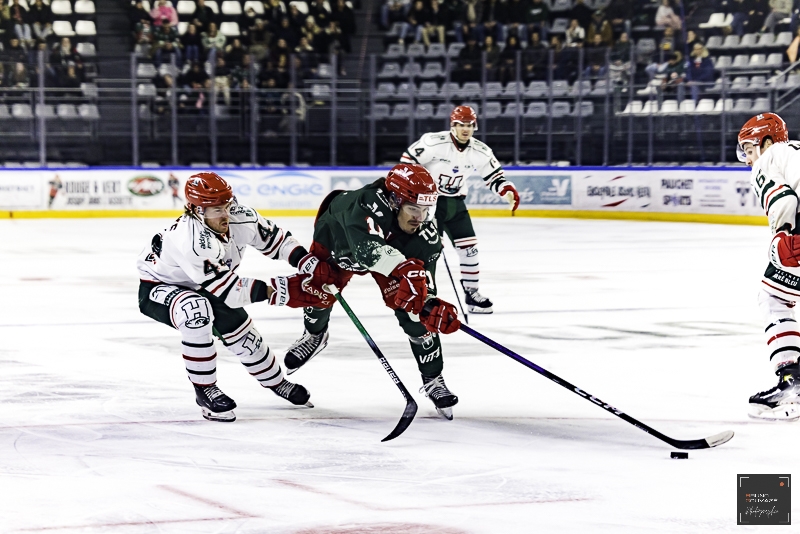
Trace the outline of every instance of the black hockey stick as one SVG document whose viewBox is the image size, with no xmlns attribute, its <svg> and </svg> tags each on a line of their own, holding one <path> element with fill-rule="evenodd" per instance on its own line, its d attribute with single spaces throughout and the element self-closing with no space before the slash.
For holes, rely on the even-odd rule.
<svg viewBox="0 0 800 534">
<path fill-rule="evenodd" d="M 453 288 L 455 293 L 458 304 L 465 322 L 468 324 L 468 316 L 463 307 L 459 295 L 458 291 L 455 284 L 454 279 L 451 273 L 447 259 L 443 248 L 442 252 L 442 256 Z"/>
<path fill-rule="evenodd" d="M 677 440 L 669 437 L 628 415 L 548 371 L 465 325 L 461 324 L 460 329 L 464 332 L 544 376 L 554 382 L 584 398 L 638 428 L 676 448 L 690 450 L 712 448 L 728 442 L 735 434 L 731 431 L 727 431 L 716 434 L 703 439 L 689 440 Z"/>
<path fill-rule="evenodd" d="M 327 285 L 323 288 L 333 294 L 364 338 L 377 357 L 388 374 L 403 395 L 406 401 L 406 406 L 400 420 L 392 432 L 380 441 L 384 442 L 391 440 L 399 436 L 406 430 L 413 420 L 416 414 L 418 407 L 416 403 L 402 382 L 392 368 L 385 357 L 340 293 L 337 287 L 331 285 Z"/>
</svg>

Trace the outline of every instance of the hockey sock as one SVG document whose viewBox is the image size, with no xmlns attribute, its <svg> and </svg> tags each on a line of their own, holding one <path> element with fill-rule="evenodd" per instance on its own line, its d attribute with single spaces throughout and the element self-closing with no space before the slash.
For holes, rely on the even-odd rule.
<svg viewBox="0 0 800 534">
<path fill-rule="evenodd" d="M 440 340 L 438 335 L 434 333 L 430 333 L 419 337 L 409 336 L 410 343 L 412 352 L 416 360 L 421 374 L 428 377 L 435 377 L 441 375 L 443 368 L 443 363 Z"/>
<path fill-rule="evenodd" d="M 208 386 L 216 383 L 216 354 L 212 334 L 213 313 L 208 300 L 193 292 L 186 291 L 173 300 L 170 307 L 171 317 L 173 324 L 182 334 L 182 354 L 189 379 L 197 386 Z"/>
<path fill-rule="evenodd" d="M 473 236 L 468 238 L 454 239 L 453 242 L 460 259 L 461 282 L 465 290 L 478 289 L 479 285 L 479 255 L 477 245 L 477 237 Z"/>
<path fill-rule="evenodd" d="M 331 308 L 322 309 L 318 308 L 307 307 L 303 309 L 304 321 L 304 325 L 307 332 L 316 335 L 326 330 L 327 328 L 331 312 Z"/>
<path fill-rule="evenodd" d="M 252 323 L 248 320 L 250 327 L 235 338 L 230 340 L 230 344 L 226 341 L 227 347 L 232 353 L 236 354 L 249 373 L 264 387 L 275 387 L 283 380 L 283 373 L 280 365 L 274 355 Z"/>
<path fill-rule="evenodd" d="M 770 360 L 777 375 L 782 368 L 796 363 L 800 354 L 800 347 L 797 346 L 800 341 L 800 330 L 797 322 L 793 319 L 785 318 L 778 320 L 767 327 L 765 331 L 768 349 L 770 353 Z"/>
</svg>

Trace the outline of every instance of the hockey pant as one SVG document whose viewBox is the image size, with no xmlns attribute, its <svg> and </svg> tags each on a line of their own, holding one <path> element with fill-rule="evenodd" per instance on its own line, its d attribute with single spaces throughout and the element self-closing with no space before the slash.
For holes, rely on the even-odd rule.
<svg viewBox="0 0 800 534">
<path fill-rule="evenodd" d="M 142 314 L 176 329 L 181 333 L 183 357 L 189 379 L 198 387 L 216 384 L 216 353 L 213 337 L 219 338 L 228 349 L 237 356 L 250 374 L 264 387 L 274 387 L 282 381 L 283 373 L 279 363 L 253 324 L 252 320 L 242 308 L 231 308 L 220 299 L 202 290 L 197 292 L 180 286 L 141 281 L 139 289 L 139 307 Z"/>
<path fill-rule="evenodd" d="M 448 197 L 440 195 L 438 201 L 435 215 L 441 236 L 446 233 L 458 253 L 460 261 L 461 283 L 465 290 L 479 288 L 479 263 L 478 242 L 465 201 L 465 196 L 453 197 Z"/>
<path fill-rule="evenodd" d="M 428 332 L 424 325 L 420 323 L 417 317 L 397 308 L 393 301 L 399 284 L 397 281 L 377 273 L 371 273 L 379 287 L 386 306 L 393 310 L 400 326 L 409 338 L 412 352 L 422 375 L 433 378 L 441 374 L 443 367 L 442 351 L 438 334 Z M 304 311 L 304 325 L 307 331 L 312 334 L 317 334 L 325 330 L 328 325 L 332 308 L 318 308 L 306 307 Z M 354 273 L 343 271 L 338 287 L 341 292 Z"/>
</svg>

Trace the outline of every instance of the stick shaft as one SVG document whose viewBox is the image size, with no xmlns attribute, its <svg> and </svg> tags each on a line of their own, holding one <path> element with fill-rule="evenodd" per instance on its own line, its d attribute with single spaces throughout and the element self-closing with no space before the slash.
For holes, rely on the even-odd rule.
<svg viewBox="0 0 800 534">
<path fill-rule="evenodd" d="M 442 255 L 452 286 L 454 290 L 459 307 L 464 318 L 464 322 L 468 324 L 468 316 L 465 311 L 464 307 L 462 305 L 458 290 L 457 289 L 445 254 L 443 249 L 442 251 Z"/>
</svg>

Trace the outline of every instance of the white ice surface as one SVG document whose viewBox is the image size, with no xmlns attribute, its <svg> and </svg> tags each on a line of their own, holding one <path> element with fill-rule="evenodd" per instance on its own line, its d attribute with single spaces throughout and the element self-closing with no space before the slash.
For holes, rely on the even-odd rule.
<svg viewBox="0 0 800 534">
<path fill-rule="evenodd" d="M 761 423 L 746 418 L 748 396 L 775 384 L 763 343 L 756 296 L 766 259 L 767 228 L 673 223 L 479 218 L 474 221 L 480 241 L 482 291 L 496 302 L 493 316 L 471 316 L 470 326 L 671 437 L 691 440 L 733 429 L 733 441 L 714 449 L 689 452 L 690 460 L 670 460 L 672 448 L 461 332 L 443 338 L 446 382 L 460 397 L 452 423 L 437 417 L 430 402 L 417 392 L 421 382 L 406 340 L 369 277 L 355 278 L 344 294 L 419 404 L 418 417 L 399 439 L 381 444 L 403 412 L 403 398 L 341 308 L 334 310 L 329 348 L 292 377 L 310 389 L 315 409 L 293 407 L 258 385 L 219 343 L 218 385 L 239 404 L 235 424 L 212 423 L 202 419 L 182 364 L 178 333 L 138 313 L 135 256 L 167 220 L 2 220 L 0 336 L 0 532 L 113 533 L 548 533 L 755 532 L 755 527 L 736 526 L 736 474 L 799 473 L 800 423 Z M 279 354 L 302 333 L 301 311 L 256 304 L 248 308 L 265 340 Z M 240 272 L 261 278 L 292 270 L 249 251 Z M 291 217 L 277 221 L 308 244 L 312 219 Z M 453 292 L 442 261 L 437 276 L 442 297 L 452 300 Z M 448 248 L 451 266 L 458 263 L 452 248 Z"/>
</svg>

